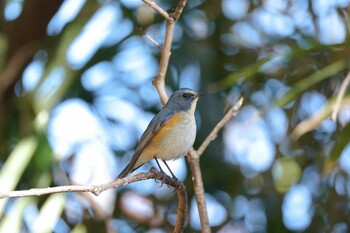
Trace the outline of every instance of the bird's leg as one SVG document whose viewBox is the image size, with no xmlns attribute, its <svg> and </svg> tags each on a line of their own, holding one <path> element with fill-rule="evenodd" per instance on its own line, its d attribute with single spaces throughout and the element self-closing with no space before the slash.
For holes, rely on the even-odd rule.
<svg viewBox="0 0 350 233">
<path fill-rule="evenodd" d="M 168 165 L 165 160 L 162 160 L 164 164 L 165 164 L 167 168 L 170 172 L 172 176 L 172 178 L 177 180 L 177 178 L 173 173 Z"/>
<path fill-rule="evenodd" d="M 165 173 L 162 169 L 156 157 L 154 157 L 155 160 L 159 168 L 162 173 Z"/>
</svg>

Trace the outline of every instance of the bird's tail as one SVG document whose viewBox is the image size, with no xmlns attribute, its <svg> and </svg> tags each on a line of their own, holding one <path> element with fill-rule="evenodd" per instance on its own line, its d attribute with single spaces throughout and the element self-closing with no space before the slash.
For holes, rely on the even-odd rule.
<svg viewBox="0 0 350 233">
<path fill-rule="evenodd" d="M 139 167 L 143 165 L 143 164 L 140 165 L 135 168 L 134 167 L 135 164 L 132 160 L 123 170 L 118 176 L 116 179 L 120 179 L 125 177 L 130 173 L 134 171 L 139 168 Z"/>
<path fill-rule="evenodd" d="M 135 152 L 135 153 L 132 157 L 130 162 L 118 176 L 116 179 L 120 179 L 126 177 L 127 175 L 135 170 L 140 167 L 140 166 L 144 164 L 142 162 L 141 165 L 139 160 L 138 162 L 140 155 L 139 157 L 140 153 L 139 152 Z"/>
<path fill-rule="evenodd" d="M 131 163 L 129 163 L 118 176 L 116 179 L 120 179 L 125 177 L 133 170 L 131 165 Z"/>
</svg>

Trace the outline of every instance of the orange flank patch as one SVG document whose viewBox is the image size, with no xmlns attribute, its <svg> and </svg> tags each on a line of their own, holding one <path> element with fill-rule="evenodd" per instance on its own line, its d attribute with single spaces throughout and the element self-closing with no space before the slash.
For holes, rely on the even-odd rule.
<svg viewBox="0 0 350 233">
<path fill-rule="evenodd" d="M 144 149 L 142 153 L 142 157 L 146 160 L 144 162 L 148 161 L 159 155 L 157 154 L 164 150 L 164 149 L 162 144 L 166 135 L 170 133 L 171 130 L 174 126 L 176 124 L 180 121 L 181 117 L 181 115 L 177 113 L 175 113 L 173 117 L 164 125 L 163 124 L 162 128 L 157 131 L 153 137 L 150 142 Z"/>
<path fill-rule="evenodd" d="M 151 140 L 151 143 L 156 143 L 162 140 L 169 132 L 172 128 L 176 124 L 180 121 L 181 117 L 181 115 L 177 113 L 175 113 L 173 117 L 164 125 L 163 125 L 161 129 L 158 130 Z"/>
</svg>

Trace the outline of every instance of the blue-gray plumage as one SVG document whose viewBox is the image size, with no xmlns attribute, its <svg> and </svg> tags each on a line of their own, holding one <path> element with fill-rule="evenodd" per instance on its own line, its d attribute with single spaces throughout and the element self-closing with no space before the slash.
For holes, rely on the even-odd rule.
<svg viewBox="0 0 350 233">
<path fill-rule="evenodd" d="M 187 88 L 181 88 L 172 94 L 164 107 L 151 121 L 142 136 L 137 146 L 130 162 L 124 170 L 119 174 L 118 178 L 122 178 L 139 167 L 143 164 L 154 158 L 159 158 L 163 160 L 164 163 L 167 160 L 176 159 L 186 154 L 192 148 L 196 135 L 196 124 L 194 114 L 199 95 L 199 94 L 192 90 Z"/>
</svg>

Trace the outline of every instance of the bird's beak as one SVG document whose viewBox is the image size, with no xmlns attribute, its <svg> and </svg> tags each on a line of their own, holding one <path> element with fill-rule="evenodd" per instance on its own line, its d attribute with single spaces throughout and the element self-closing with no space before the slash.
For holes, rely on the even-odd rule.
<svg viewBox="0 0 350 233">
<path fill-rule="evenodd" d="M 205 93 L 196 93 L 198 94 L 194 97 L 197 98 L 198 98 L 205 95 Z"/>
</svg>

